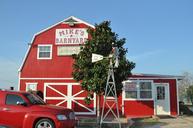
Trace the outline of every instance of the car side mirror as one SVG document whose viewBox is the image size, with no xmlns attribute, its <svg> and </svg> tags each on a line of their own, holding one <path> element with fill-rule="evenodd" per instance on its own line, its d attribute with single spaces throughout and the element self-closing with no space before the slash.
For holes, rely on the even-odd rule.
<svg viewBox="0 0 193 128">
<path fill-rule="evenodd" d="M 17 104 L 18 105 L 27 106 L 27 103 L 25 102 L 17 101 L 16 105 Z"/>
</svg>

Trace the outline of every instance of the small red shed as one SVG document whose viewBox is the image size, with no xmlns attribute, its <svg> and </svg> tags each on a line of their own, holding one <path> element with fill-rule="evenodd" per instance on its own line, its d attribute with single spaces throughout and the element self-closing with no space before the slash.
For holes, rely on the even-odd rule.
<svg viewBox="0 0 193 128">
<path fill-rule="evenodd" d="M 123 82 L 124 86 L 122 94 L 122 106 L 123 104 L 122 110 L 123 114 L 127 116 L 134 116 L 134 117 L 158 115 L 169 115 L 176 116 L 179 114 L 179 110 L 178 89 L 178 81 L 182 79 L 182 77 L 180 76 L 163 75 L 147 74 L 134 74 L 128 78 L 128 80 Z"/>
<path fill-rule="evenodd" d="M 81 89 L 80 83 L 76 82 L 72 77 L 72 66 L 74 61 L 71 55 L 74 54 L 78 54 L 80 50 L 80 46 L 83 45 L 86 40 L 90 38 L 87 32 L 87 28 L 95 28 L 94 26 L 75 17 L 72 16 L 68 18 L 45 29 L 34 35 L 34 36 L 30 44 L 19 71 L 19 80 L 18 89 L 23 91 L 34 90 L 39 90 L 43 92 L 44 96 L 44 100 L 48 103 L 63 106 L 74 109 L 76 115 L 96 115 L 96 101 L 97 99 L 95 94 L 90 106 L 84 103 L 84 97 L 86 96 L 86 92 Z M 179 111 L 178 98 L 178 88 L 177 86 L 178 80 L 182 78 L 177 76 L 157 75 L 138 74 L 130 76 L 127 81 L 123 81 L 124 86 L 122 94 L 118 99 L 119 104 L 120 108 L 119 108 L 123 115 L 128 116 L 140 116 L 163 115 L 178 115 Z"/>
</svg>

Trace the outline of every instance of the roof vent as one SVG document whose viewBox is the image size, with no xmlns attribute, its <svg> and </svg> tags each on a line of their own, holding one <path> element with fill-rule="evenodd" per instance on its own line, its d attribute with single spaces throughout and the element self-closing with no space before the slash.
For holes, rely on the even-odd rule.
<svg viewBox="0 0 193 128">
<path fill-rule="evenodd" d="M 66 23 L 70 26 L 72 26 L 70 27 L 74 26 L 77 21 L 72 18 L 69 19 L 64 22 Z"/>
</svg>

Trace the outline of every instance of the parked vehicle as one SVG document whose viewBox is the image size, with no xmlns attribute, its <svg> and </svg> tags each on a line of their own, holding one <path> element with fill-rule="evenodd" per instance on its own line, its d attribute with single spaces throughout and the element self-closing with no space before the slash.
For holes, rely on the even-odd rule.
<svg viewBox="0 0 193 128">
<path fill-rule="evenodd" d="M 75 116 L 73 110 L 62 107 L 51 105 L 46 104 L 41 98 L 34 94 L 29 93 L 25 92 L 21 92 L 4 90 L 0 90 L 0 124 L 5 125 L 12 126 L 15 128 L 74 128 L 76 123 Z"/>
</svg>

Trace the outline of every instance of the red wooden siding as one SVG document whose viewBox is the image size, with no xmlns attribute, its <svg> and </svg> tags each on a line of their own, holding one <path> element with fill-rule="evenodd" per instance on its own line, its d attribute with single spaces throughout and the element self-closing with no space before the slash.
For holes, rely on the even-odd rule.
<svg viewBox="0 0 193 128">
<path fill-rule="evenodd" d="M 60 24 L 36 36 L 33 43 L 32 44 L 30 51 L 22 69 L 21 73 L 21 77 L 40 78 L 45 78 L 49 77 L 53 78 L 68 78 L 73 76 L 71 74 L 72 70 L 73 60 L 71 56 L 58 56 L 57 53 L 57 46 L 59 45 L 55 45 L 55 30 L 57 29 L 66 28 L 70 28 L 69 25 L 65 24 Z M 52 44 L 52 59 L 40 60 L 37 59 L 37 54 L 38 44 Z M 89 27 L 83 24 L 74 24 L 76 25 L 72 27 L 75 28 L 87 28 Z M 61 45 L 64 46 L 66 45 Z"/>
<path fill-rule="evenodd" d="M 152 101 L 135 101 L 129 100 L 131 101 L 124 101 L 124 114 L 125 116 L 136 117 L 149 116 L 154 115 L 154 102 Z"/>
</svg>

